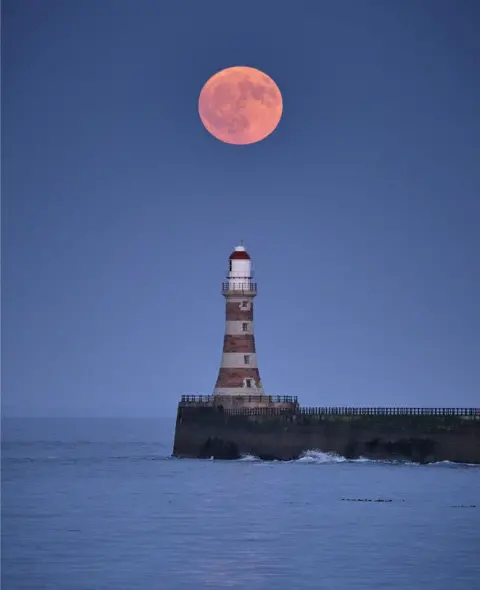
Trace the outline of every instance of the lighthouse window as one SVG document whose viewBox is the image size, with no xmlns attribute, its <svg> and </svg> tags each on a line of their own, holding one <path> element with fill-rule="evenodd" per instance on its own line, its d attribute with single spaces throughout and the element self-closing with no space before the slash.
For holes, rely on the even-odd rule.
<svg viewBox="0 0 480 590">
<path fill-rule="evenodd" d="M 251 379 L 247 379 L 246 382 L 246 386 L 247 388 L 251 388 L 252 386 L 252 381 Z"/>
<path fill-rule="evenodd" d="M 249 302 L 247 301 L 242 301 L 241 306 L 244 309 L 248 309 L 249 307 Z"/>
<path fill-rule="evenodd" d="M 243 322 L 242 327 L 243 332 L 248 332 L 248 323 L 244 323 Z"/>
<path fill-rule="evenodd" d="M 244 364 L 250 364 L 250 359 L 249 355 L 244 355 Z"/>
</svg>

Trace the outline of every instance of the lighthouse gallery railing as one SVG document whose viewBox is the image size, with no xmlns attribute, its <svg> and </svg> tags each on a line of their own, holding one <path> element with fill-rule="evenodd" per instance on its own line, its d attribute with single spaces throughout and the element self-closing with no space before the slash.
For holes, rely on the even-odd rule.
<svg viewBox="0 0 480 590">
<path fill-rule="evenodd" d="M 249 281 L 243 282 L 236 282 L 236 279 L 232 279 L 232 282 L 226 282 L 222 283 L 222 293 L 224 294 L 231 293 L 242 294 L 257 293 L 257 283 Z"/>
</svg>

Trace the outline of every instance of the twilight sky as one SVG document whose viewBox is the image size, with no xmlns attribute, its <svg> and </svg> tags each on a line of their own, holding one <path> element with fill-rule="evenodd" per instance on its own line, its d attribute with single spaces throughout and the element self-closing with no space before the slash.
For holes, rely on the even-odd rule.
<svg viewBox="0 0 480 590">
<path fill-rule="evenodd" d="M 267 393 L 298 395 L 303 405 L 480 406 L 480 76 L 480 2 L 476 0 L 296 0 L 192 1 L 124 0 L 4 0 L 2 51 L 2 404 L 5 415 L 122 416 L 173 415 L 180 393 L 212 392 L 223 345 L 224 303 L 220 290 L 230 252 L 241 238 L 251 254 L 259 286 L 255 330 L 260 371 Z M 204 82 L 219 69 L 244 64 L 261 69 L 275 80 L 283 94 L 284 114 L 278 129 L 266 141 L 248 146 L 226 145 L 208 135 L 197 114 L 197 98 Z"/>
</svg>

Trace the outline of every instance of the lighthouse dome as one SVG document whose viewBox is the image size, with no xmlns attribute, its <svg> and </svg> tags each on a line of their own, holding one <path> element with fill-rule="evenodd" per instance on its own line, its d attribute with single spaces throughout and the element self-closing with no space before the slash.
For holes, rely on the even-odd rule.
<svg viewBox="0 0 480 590">
<path fill-rule="evenodd" d="M 234 250 L 230 256 L 230 260 L 250 260 L 250 257 L 245 248 L 243 245 L 238 245 Z"/>
</svg>

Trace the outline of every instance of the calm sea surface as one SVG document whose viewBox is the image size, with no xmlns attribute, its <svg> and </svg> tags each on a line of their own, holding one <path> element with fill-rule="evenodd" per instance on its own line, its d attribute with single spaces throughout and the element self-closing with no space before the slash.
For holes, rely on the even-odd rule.
<svg viewBox="0 0 480 590">
<path fill-rule="evenodd" d="M 480 587 L 480 467 L 445 464 L 424 466 L 362 461 L 350 462 L 313 452 L 297 462 L 266 463 L 247 458 L 236 462 L 179 460 L 170 458 L 174 420 L 66 419 L 2 420 L 2 587 L 6 590 L 161 590 L 238 588 L 245 589 L 310 589 L 473 590 Z M 391 500 L 386 502 L 359 502 L 352 499 Z"/>
</svg>

